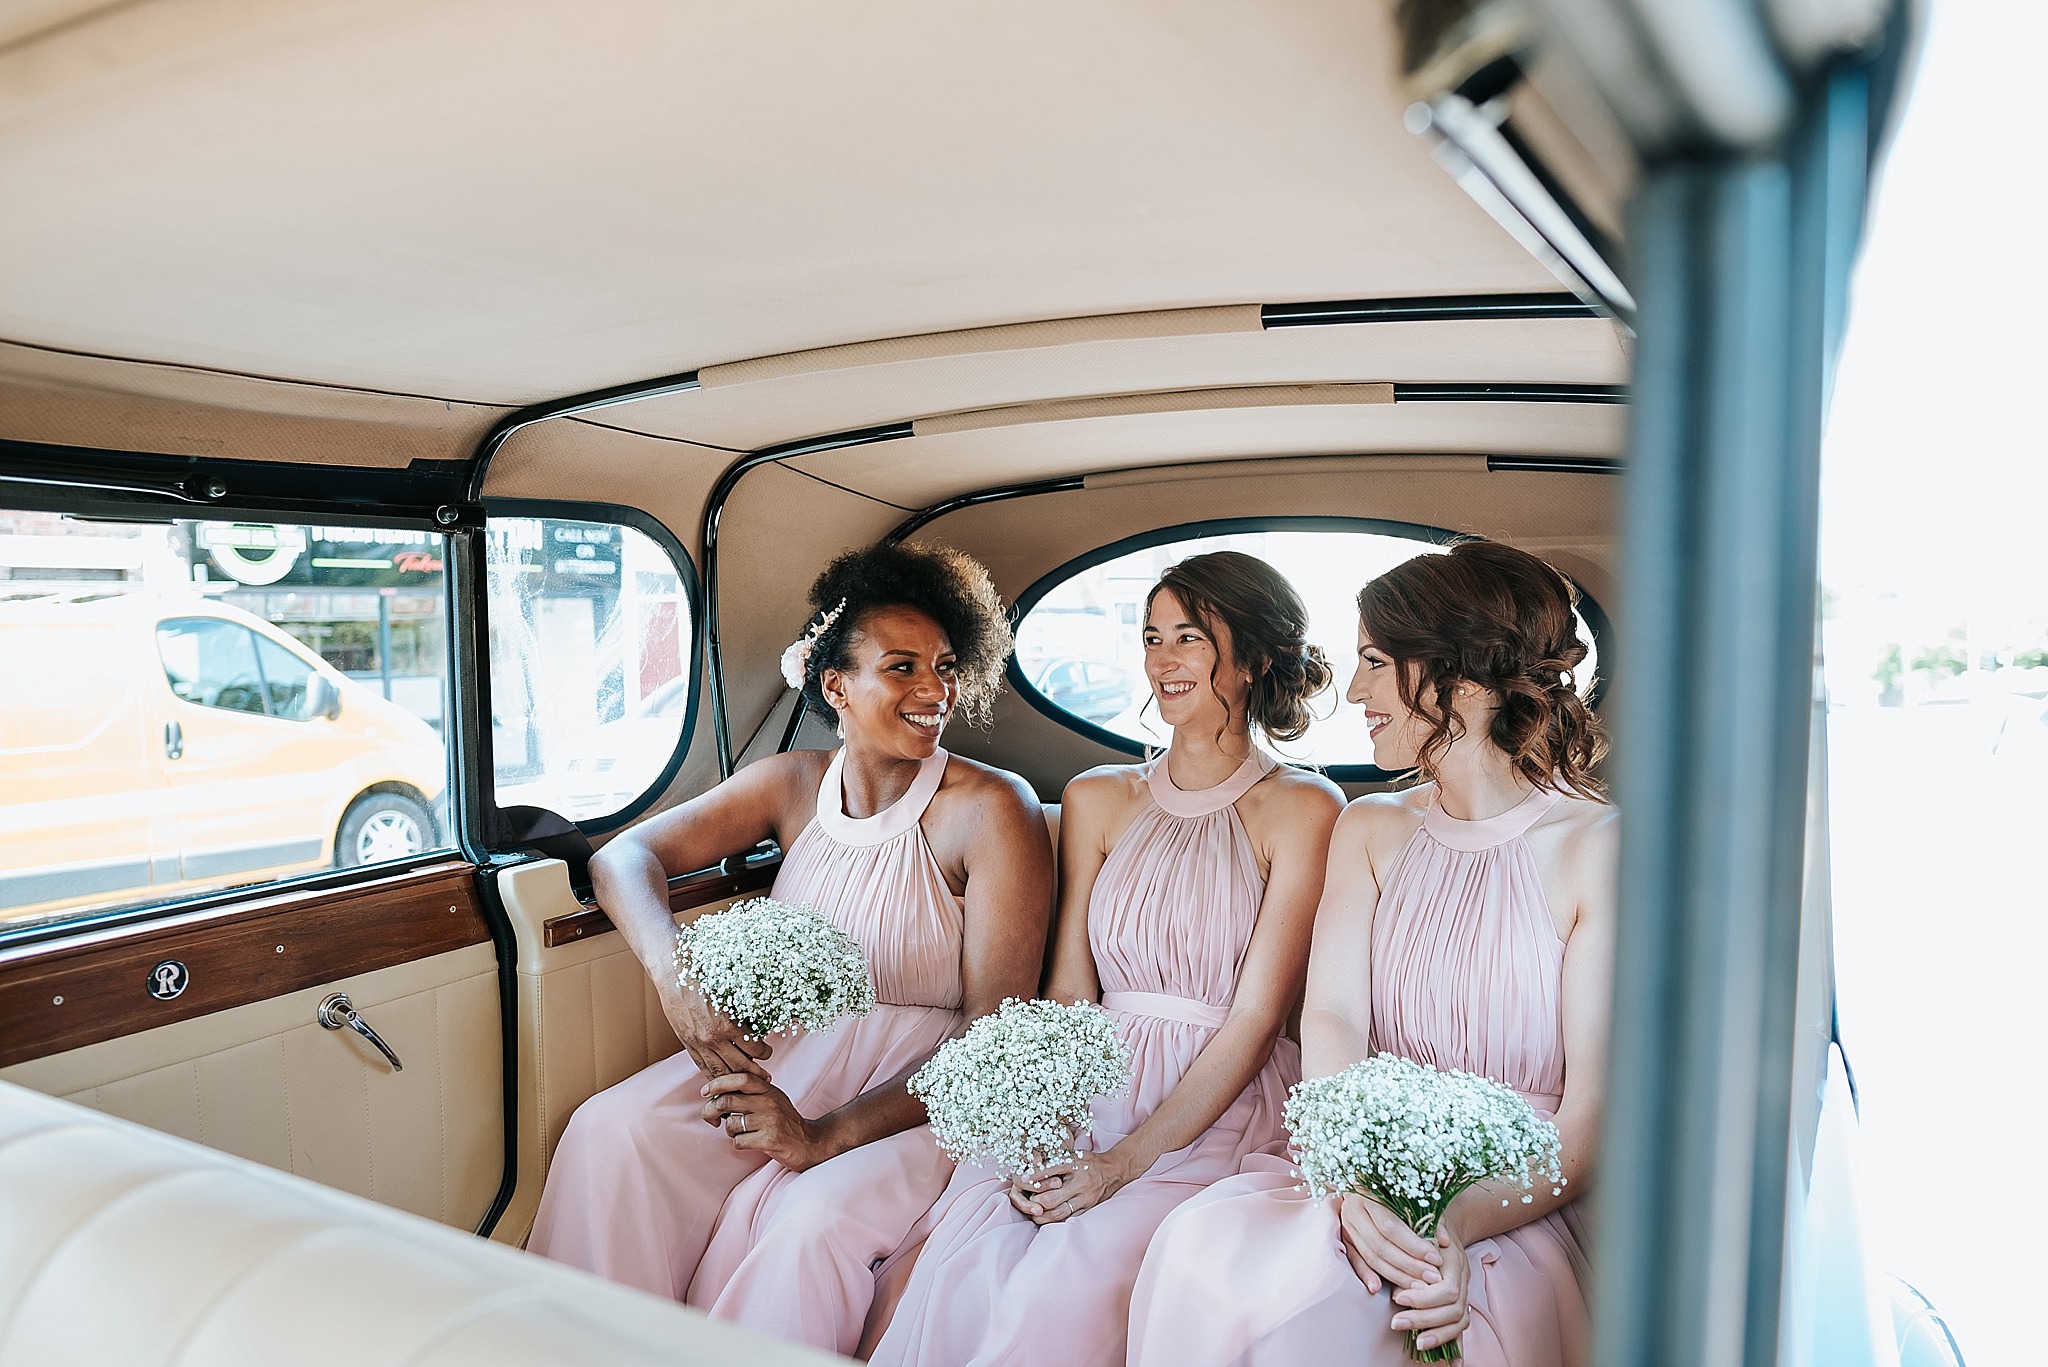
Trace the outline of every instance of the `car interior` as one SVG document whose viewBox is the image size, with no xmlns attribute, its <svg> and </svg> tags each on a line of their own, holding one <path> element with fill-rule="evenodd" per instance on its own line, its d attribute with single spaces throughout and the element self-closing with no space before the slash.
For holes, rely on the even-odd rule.
<svg viewBox="0 0 2048 1367">
<path fill-rule="evenodd" d="M 446 563 L 449 797 L 437 846 L 406 858 L 0 928 L 0 1362 L 269 1362 L 289 1336 L 385 1362 L 807 1360 L 809 1356 L 462 1236 L 517 1247 L 530 1228 L 554 1142 L 582 1100 L 679 1047 L 583 874 L 590 845 L 777 749 L 835 743 L 777 673 L 815 573 L 837 552 L 892 536 L 939 542 L 974 555 L 1013 604 L 1112 546 L 1284 527 L 1494 537 L 1544 556 L 1586 595 L 1604 661 L 1629 641 L 1622 475 L 1639 341 L 1633 301 L 1606 265 L 1626 260 L 1642 153 L 1559 43 L 1533 45 L 1486 4 L 1434 24 L 1395 4 L 711 4 L 317 0 L 282 8 L 226 0 L 23 0 L 0 17 L 0 506 L 92 519 L 367 525 L 425 532 Z M 673 558 L 690 604 L 677 741 L 652 783 L 595 815 L 497 800 L 489 527 L 517 515 L 635 526 Z M 1051 703 L 1015 669 L 988 728 L 949 727 L 948 749 L 1022 774 L 1056 816 L 1069 777 L 1139 750 Z M 778 852 L 761 848 L 673 882 L 678 911 L 766 890 Z M 1825 934 L 1800 955 L 1798 1029 L 1826 1046 Z M 1487 179 L 1473 156 L 1508 146 L 1524 178 Z M 1397 777 L 1342 763 L 1330 770 L 1352 796 Z M 170 998 L 147 989 L 167 962 L 184 974 Z"/>
</svg>

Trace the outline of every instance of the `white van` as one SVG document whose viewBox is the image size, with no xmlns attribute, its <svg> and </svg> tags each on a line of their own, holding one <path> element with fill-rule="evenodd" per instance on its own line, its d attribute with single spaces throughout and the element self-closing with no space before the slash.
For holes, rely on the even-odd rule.
<svg viewBox="0 0 2048 1367">
<path fill-rule="evenodd" d="M 400 858 L 431 848 L 438 838 L 433 809 L 446 784 L 445 747 L 427 723 L 328 667 L 293 637 L 248 612 L 195 595 L 68 592 L 0 603 L 0 852 L 0 923 L 32 919 L 43 913 Z"/>
</svg>

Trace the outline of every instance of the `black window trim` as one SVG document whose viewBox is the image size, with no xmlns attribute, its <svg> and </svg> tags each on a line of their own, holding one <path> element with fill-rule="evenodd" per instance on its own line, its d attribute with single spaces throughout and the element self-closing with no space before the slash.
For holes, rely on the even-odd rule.
<svg viewBox="0 0 2048 1367">
<path fill-rule="evenodd" d="M 613 503 L 490 497 L 483 501 L 486 528 L 491 518 L 524 517 L 607 523 L 633 528 L 653 541 L 674 564 L 690 617 L 689 650 L 683 678 L 689 681 L 689 695 L 675 749 L 650 786 L 619 811 L 582 820 L 568 819 L 589 837 L 622 829 L 646 813 L 667 792 L 682 769 L 694 739 L 702 703 L 707 629 L 703 607 L 704 598 L 698 565 L 679 539 L 663 522 L 641 509 Z M 486 831 L 501 832 L 494 771 L 479 774 Z"/>
<path fill-rule="evenodd" d="M 450 565 L 461 527 L 444 524 L 411 498 L 419 482 L 416 473 L 334 466 L 304 467 L 51 446 L 0 439 L 0 468 L 37 470 L 34 484 L 0 479 L 0 506 L 11 510 L 51 512 L 91 521 L 256 521 L 430 531 L 443 539 L 444 565 Z M 436 848 L 405 859 L 367 866 L 322 869 L 290 877 L 256 880 L 120 906 L 53 913 L 50 919 L 0 924 L 0 951 L 123 930 L 260 896 L 337 888 L 455 859 L 471 859 L 458 814 L 463 767 L 455 761 L 450 739 L 448 828 Z M 357 503 L 316 506 L 299 497 L 297 484 L 273 481 L 258 492 L 209 502 L 183 499 L 170 501 L 153 489 L 118 487 L 96 471 L 95 462 L 119 471 L 131 466 L 204 470 L 259 471 L 272 481 L 304 471 L 320 472 L 302 481 L 314 489 L 328 476 L 356 479 L 365 495 Z M 457 600 L 453 575 L 444 576 L 443 594 L 450 625 L 450 693 L 456 693 L 454 639 L 465 604 Z"/>
<path fill-rule="evenodd" d="M 1311 531 L 1364 533 L 1398 537 L 1440 547 L 1478 534 L 1397 520 L 1341 515 L 1275 515 L 1200 520 L 1161 527 L 1130 535 L 1073 558 L 1045 573 L 1019 594 L 1011 610 L 1012 621 L 1019 630 L 1028 614 L 1051 592 L 1078 575 L 1124 555 L 1187 539 L 1268 531 Z M 1132 757 L 1144 757 L 1151 748 L 1060 708 L 1028 681 L 1014 653 L 1006 666 L 1006 677 L 1017 696 L 1046 718 L 1092 741 Z M 1611 621 L 1599 603 L 1573 579 L 1580 613 L 1592 634 L 1599 659 L 1612 660 Z M 1404 775 L 1369 764 L 1310 765 L 1289 760 L 1304 768 L 1314 768 L 1338 783 L 1381 784 L 1398 782 Z M 1589 706 L 1599 709 L 1606 690 L 1605 678 L 1598 678 L 1587 699 Z M 1337 674 L 1338 706 L 1342 706 L 1341 691 L 1347 675 L 1333 664 Z"/>
</svg>

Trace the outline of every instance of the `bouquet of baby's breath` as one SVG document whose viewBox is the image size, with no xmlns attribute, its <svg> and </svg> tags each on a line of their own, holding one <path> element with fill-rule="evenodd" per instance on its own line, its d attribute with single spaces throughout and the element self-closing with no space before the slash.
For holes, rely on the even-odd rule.
<svg viewBox="0 0 2048 1367">
<path fill-rule="evenodd" d="M 1433 1239 L 1442 1214 L 1458 1194 L 1478 1182 L 1500 1180 L 1518 1186 L 1529 1203 L 1536 1178 L 1547 1180 L 1558 1195 L 1562 1187 L 1559 1132 L 1513 1090 L 1488 1078 L 1458 1071 L 1441 1071 L 1383 1052 L 1332 1076 L 1307 1080 L 1294 1086 L 1283 1113 L 1308 1190 L 1315 1198 L 1355 1191 L 1386 1206 L 1425 1239 Z M 1414 1331 L 1409 1332 L 1409 1356 L 1416 1361 L 1450 1361 L 1462 1356 L 1456 1339 L 1429 1350 L 1417 1350 Z"/>
<path fill-rule="evenodd" d="M 1122 1091 L 1129 1083 L 1130 1058 L 1110 1016 L 1094 1004 L 1004 999 L 997 1012 L 975 1021 L 962 1036 L 946 1043 L 909 1079 L 909 1091 L 923 1101 L 940 1148 L 959 1161 L 977 1161 L 1009 1175 L 1029 1174 L 1071 1154 L 1074 1135 L 1089 1123 L 1092 1100 Z"/>
<path fill-rule="evenodd" d="M 675 954 L 679 983 L 698 991 L 752 1038 L 793 1029 L 822 1031 L 847 1015 L 867 1016 L 876 1001 L 867 961 L 859 943 L 813 908 L 764 897 L 746 900 L 699 919 L 679 932 Z"/>
</svg>

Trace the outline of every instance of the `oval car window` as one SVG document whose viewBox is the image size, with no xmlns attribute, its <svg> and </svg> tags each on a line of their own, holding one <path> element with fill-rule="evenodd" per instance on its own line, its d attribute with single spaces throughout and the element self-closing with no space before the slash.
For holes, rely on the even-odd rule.
<svg viewBox="0 0 2048 1367">
<path fill-rule="evenodd" d="M 1270 528 L 1172 539 L 1100 560 L 1090 555 L 1049 575 L 1027 594 L 1017 636 L 1016 670 L 1026 694 L 1044 712 L 1079 729 L 1106 731 L 1105 740 L 1134 752 L 1168 743 L 1168 730 L 1160 723 L 1144 672 L 1142 628 L 1146 596 L 1164 569 L 1193 555 L 1230 549 L 1265 559 L 1295 586 L 1310 613 L 1310 639 L 1324 649 L 1336 680 L 1330 690 L 1310 704 L 1316 720 L 1304 738 L 1271 747 L 1283 759 L 1342 769 L 1370 768 L 1373 754 L 1361 711 L 1344 702 L 1343 692 L 1356 665 L 1356 593 L 1367 581 L 1415 555 L 1440 553 L 1425 528 L 1407 536 L 1377 530 Z M 1596 679 L 1598 642 L 1581 611 L 1578 628 L 1591 653 L 1576 674 L 1582 692 Z"/>
</svg>

